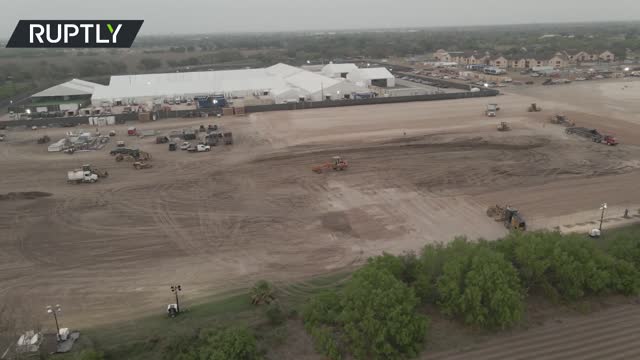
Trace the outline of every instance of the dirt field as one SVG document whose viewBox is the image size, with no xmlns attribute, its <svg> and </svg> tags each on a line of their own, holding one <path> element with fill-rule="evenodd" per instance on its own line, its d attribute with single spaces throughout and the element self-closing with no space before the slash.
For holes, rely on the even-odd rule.
<svg viewBox="0 0 640 360">
<path fill-rule="evenodd" d="M 171 299 L 169 284 L 182 284 L 185 304 L 210 294 L 245 287 L 262 278 L 284 285 L 307 277 L 353 266 L 383 251 L 397 253 L 421 248 L 425 243 L 450 240 L 457 235 L 492 238 L 505 234 L 505 228 L 484 215 L 487 205 L 508 203 L 521 209 L 531 228 L 555 228 L 565 231 L 590 229 L 599 218 L 599 203 L 609 202 L 606 226 L 633 221 L 620 219 L 626 207 L 635 215 L 640 207 L 640 125 L 636 113 L 640 105 L 629 98 L 607 98 L 607 91 L 639 92 L 640 83 L 603 83 L 596 97 L 585 84 L 533 88 L 492 99 L 476 99 L 252 114 L 246 117 L 206 121 L 178 119 L 138 125 L 138 129 L 169 130 L 215 122 L 234 133 L 235 145 L 215 147 L 208 153 L 170 152 L 150 138 L 125 137 L 126 126 L 116 126 L 117 138 L 153 154 L 153 169 L 135 171 L 129 162 L 117 163 L 108 153 L 113 144 L 100 151 L 73 154 L 47 153 L 45 145 L 37 145 L 35 139 L 46 132 L 55 142 L 66 129 L 8 131 L 8 140 L 0 144 L 1 196 L 11 192 L 46 192 L 51 196 L 2 196 L 0 204 L 0 302 L 13 306 L 13 318 L 51 328 L 43 306 L 58 303 L 64 307 L 63 326 L 77 328 L 161 312 Z M 581 126 L 593 126 L 615 133 L 622 145 L 610 147 L 565 134 L 562 127 L 546 123 L 553 111 L 562 111 Z M 111 176 L 94 184 L 67 185 L 65 172 L 87 163 L 107 170 Z M 310 168 L 340 154 L 351 164 L 347 171 L 316 174 Z M 497 100 L 502 108 L 497 118 L 483 117 L 484 105 Z M 508 120 L 514 131 L 499 134 L 495 125 Z M 526 113 L 526 106 L 535 101 L 545 109 L 542 113 Z M 615 91 L 626 84 L 633 87 Z"/>
</svg>

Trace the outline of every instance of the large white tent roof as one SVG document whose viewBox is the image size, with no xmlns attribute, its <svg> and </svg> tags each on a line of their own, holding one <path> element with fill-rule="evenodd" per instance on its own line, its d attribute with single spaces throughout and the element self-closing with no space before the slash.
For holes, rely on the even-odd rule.
<svg viewBox="0 0 640 360">
<path fill-rule="evenodd" d="M 380 79 L 388 79 L 394 77 L 386 68 L 382 67 L 376 68 L 360 68 L 352 71 L 356 73 L 360 79 L 367 79 L 371 80 Z"/>
<path fill-rule="evenodd" d="M 106 87 L 103 85 L 78 79 L 73 79 L 69 81 L 49 88 L 31 96 L 34 97 L 55 97 L 66 96 L 85 95 L 89 95 L 93 94 L 96 89 Z"/>
<path fill-rule="evenodd" d="M 341 83 L 342 81 L 285 64 L 280 63 L 267 68 L 235 70 L 153 74 L 112 76 L 108 86 L 96 89 L 92 99 L 94 103 L 101 101 L 110 101 L 114 99 L 137 98 L 148 97 L 152 98 L 170 96 L 186 96 L 224 94 L 239 92 L 246 93 L 268 91 L 275 95 L 288 93 L 291 88 L 298 94 L 311 94 L 319 92 L 323 89 Z"/>
<path fill-rule="evenodd" d="M 336 64 L 331 63 L 326 65 L 322 68 L 322 72 L 327 75 L 331 74 L 348 73 L 352 71 L 357 69 L 356 65 L 352 63 Z"/>
</svg>

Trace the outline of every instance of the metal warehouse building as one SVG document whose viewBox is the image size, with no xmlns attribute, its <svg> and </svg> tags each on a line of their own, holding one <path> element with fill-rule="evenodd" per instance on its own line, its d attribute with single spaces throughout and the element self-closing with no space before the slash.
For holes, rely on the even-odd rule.
<svg viewBox="0 0 640 360">
<path fill-rule="evenodd" d="M 149 103 L 175 97 L 192 98 L 200 96 L 223 95 L 228 98 L 270 98 L 276 103 L 351 98 L 353 93 L 361 93 L 369 91 L 366 86 L 360 86 L 341 78 L 333 78 L 296 67 L 280 63 L 267 68 L 234 70 L 134 75 L 111 76 L 109 85 L 94 90 L 91 103 L 95 106 L 119 103 Z"/>
</svg>

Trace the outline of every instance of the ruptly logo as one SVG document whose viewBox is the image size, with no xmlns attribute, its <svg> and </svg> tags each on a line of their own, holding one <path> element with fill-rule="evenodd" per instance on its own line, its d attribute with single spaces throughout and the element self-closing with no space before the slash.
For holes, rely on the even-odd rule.
<svg viewBox="0 0 640 360">
<path fill-rule="evenodd" d="M 143 20 L 20 20 L 7 44 L 6 48 L 130 48 L 143 23 Z"/>
</svg>

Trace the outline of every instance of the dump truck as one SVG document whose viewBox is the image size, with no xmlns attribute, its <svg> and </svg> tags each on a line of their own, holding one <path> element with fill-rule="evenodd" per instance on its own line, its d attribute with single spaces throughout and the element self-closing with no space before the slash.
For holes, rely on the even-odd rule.
<svg viewBox="0 0 640 360">
<path fill-rule="evenodd" d="M 607 135 L 599 133 L 596 129 L 591 129 L 583 127 L 569 127 L 565 130 L 567 134 L 573 134 L 584 137 L 590 139 L 594 142 L 599 143 L 603 143 L 607 145 L 614 146 L 618 144 L 617 139 L 611 135 Z"/>
<path fill-rule="evenodd" d="M 489 117 L 495 117 L 497 114 L 498 108 L 496 104 L 488 104 L 485 113 L 485 115 Z"/>
</svg>

